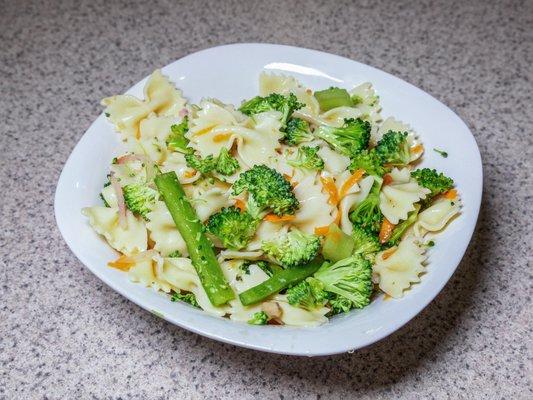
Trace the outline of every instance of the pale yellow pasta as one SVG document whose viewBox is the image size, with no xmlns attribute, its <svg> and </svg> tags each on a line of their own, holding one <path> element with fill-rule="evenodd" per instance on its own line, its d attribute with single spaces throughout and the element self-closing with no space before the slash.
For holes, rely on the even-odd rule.
<svg viewBox="0 0 533 400">
<path fill-rule="evenodd" d="M 294 189 L 294 193 L 300 204 L 300 208 L 295 214 L 295 218 L 291 222 L 301 230 L 307 233 L 314 233 L 315 228 L 320 227 L 327 226 L 333 222 L 336 208 L 328 203 L 329 196 L 323 192 L 322 184 L 319 179 L 314 176 L 310 175 L 297 185 Z"/>
<path fill-rule="evenodd" d="M 445 198 L 441 198 L 437 200 L 429 207 L 420 213 L 413 227 L 413 230 L 416 236 L 420 237 L 424 236 L 427 232 L 437 232 L 443 229 L 453 217 L 459 214 L 461 207 L 461 202 L 459 198 L 452 200 Z"/>
<path fill-rule="evenodd" d="M 420 274 L 424 273 L 426 269 L 423 264 L 426 260 L 425 251 L 419 244 L 415 237 L 411 236 L 403 239 L 397 247 L 383 251 L 377 254 L 373 270 L 379 279 L 379 286 L 382 291 L 394 298 L 399 298 L 403 296 L 405 290 L 410 287 L 412 283 L 420 282 Z"/>
<path fill-rule="evenodd" d="M 187 166 L 184 154 L 177 152 L 172 152 L 162 164 L 160 168 L 161 172 L 168 172 L 172 171 L 175 172 L 181 184 L 187 184 L 192 183 L 196 181 L 201 177 L 201 173 Z"/>
<path fill-rule="evenodd" d="M 256 232 L 254 237 L 251 242 L 247 245 L 246 249 L 252 251 L 259 250 L 263 241 L 269 241 L 273 240 L 278 237 L 287 233 L 288 229 L 288 225 L 283 223 L 277 222 L 262 221 L 259 225 Z"/>
<path fill-rule="evenodd" d="M 145 224 L 143 220 L 134 216 L 130 211 L 126 211 L 126 222 L 124 228 L 119 222 L 118 208 L 94 206 L 83 208 L 82 213 L 89 219 L 89 223 L 96 232 L 104 237 L 111 247 L 124 254 L 129 255 L 141 252 L 147 250 L 147 232 Z"/>
<path fill-rule="evenodd" d="M 323 143 L 320 147 L 318 154 L 324 161 L 324 170 L 333 175 L 336 175 L 341 173 L 347 169 L 350 163 L 350 159 L 346 156 L 338 153 L 331 149 L 327 144 Z"/>
<path fill-rule="evenodd" d="M 164 257 L 178 250 L 183 256 L 188 254 L 186 245 L 173 220 L 166 206 L 162 201 L 158 201 L 152 211 L 147 214 L 148 221 L 146 225 L 150 232 L 150 238 L 154 243 L 154 249 L 161 253 Z"/>
</svg>

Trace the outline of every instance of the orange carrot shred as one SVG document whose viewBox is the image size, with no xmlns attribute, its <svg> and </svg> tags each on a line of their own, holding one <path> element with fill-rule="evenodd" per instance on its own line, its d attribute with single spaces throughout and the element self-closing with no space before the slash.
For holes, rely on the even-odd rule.
<svg viewBox="0 0 533 400">
<path fill-rule="evenodd" d="M 455 200 L 457 197 L 457 190 L 455 189 L 449 189 L 444 195 L 445 198 L 449 200 Z"/>
<path fill-rule="evenodd" d="M 386 260 L 396 252 L 397 249 L 396 246 L 385 251 L 382 256 L 383 260 Z"/>
<path fill-rule="evenodd" d="M 246 205 L 244 201 L 240 199 L 235 199 L 235 207 L 239 209 L 240 209 L 241 212 L 246 210 Z"/>
<path fill-rule="evenodd" d="M 122 271 L 128 271 L 135 263 L 135 262 L 131 257 L 124 255 L 123 255 L 114 261 L 108 263 L 108 266 L 114 268 L 118 269 Z"/>
<path fill-rule="evenodd" d="M 410 149 L 411 154 L 412 153 L 422 153 L 424 150 L 424 148 L 422 144 L 418 144 L 414 146 Z"/>
<path fill-rule="evenodd" d="M 382 185 L 384 186 L 389 184 L 392 183 L 393 179 L 391 175 L 389 174 L 385 174 L 383 177 L 383 181 Z"/>
<path fill-rule="evenodd" d="M 395 226 L 395 225 L 390 222 L 385 218 L 384 217 L 379 234 L 379 239 L 382 244 L 387 242 L 389 239 Z"/>
<path fill-rule="evenodd" d="M 340 198 L 344 197 L 347 194 L 351 187 L 352 187 L 361 179 L 365 172 L 363 169 L 358 169 L 344 182 L 340 190 Z"/>
<path fill-rule="evenodd" d="M 321 175 L 320 179 L 322 183 L 324 189 L 328 192 L 329 196 L 328 203 L 332 205 L 337 205 L 339 201 L 339 197 L 336 185 L 335 184 L 333 178 L 329 177 L 322 177 Z"/>
<path fill-rule="evenodd" d="M 214 136 L 213 136 L 212 140 L 213 142 L 218 143 L 227 140 L 231 135 L 231 131 L 230 133 L 226 133 L 218 134 Z"/>
<path fill-rule="evenodd" d="M 329 226 L 322 226 L 320 227 L 315 227 L 314 232 L 315 235 L 320 236 L 324 236 L 328 234 L 329 230 Z"/>
<path fill-rule="evenodd" d="M 195 176 L 196 172 L 196 170 L 192 169 L 194 170 L 189 170 L 185 171 L 183 175 L 185 179 L 186 178 L 191 178 Z"/>
<path fill-rule="evenodd" d="M 264 218 L 263 217 L 264 221 L 273 222 L 284 222 L 293 220 L 296 217 L 293 215 L 286 215 L 278 216 L 274 214 L 268 214 Z"/>
</svg>

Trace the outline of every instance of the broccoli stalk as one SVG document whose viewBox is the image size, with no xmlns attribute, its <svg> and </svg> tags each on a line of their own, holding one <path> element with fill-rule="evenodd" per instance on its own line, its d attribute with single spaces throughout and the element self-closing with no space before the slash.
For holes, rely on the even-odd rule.
<svg viewBox="0 0 533 400">
<path fill-rule="evenodd" d="M 239 168 L 239 163 L 229 152 L 227 148 L 222 148 L 217 158 L 210 155 L 202 159 L 202 158 L 194 154 L 186 154 L 185 159 L 188 166 L 200 172 L 204 175 L 206 175 L 214 171 L 226 176 L 234 174 Z"/>
<path fill-rule="evenodd" d="M 334 264 L 324 263 L 318 271 L 312 276 L 322 283 L 325 291 L 333 293 L 345 299 L 349 301 L 351 308 L 362 308 L 369 304 L 373 288 L 372 279 L 372 263 L 360 255 L 355 255 L 340 261 Z"/>
<path fill-rule="evenodd" d="M 379 232 L 382 220 L 382 214 L 379 207 L 379 195 L 383 179 L 374 176 L 375 181 L 367 197 L 360 203 L 357 206 L 350 214 L 350 219 L 354 225 L 364 228 L 373 232 Z"/>
<path fill-rule="evenodd" d="M 284 140 L 290 145 L 296 146 L 301 143 L 311 141 L 313 138 L 312 134 L 311 134 L 308 122 L 299 118 L 293 118 L 288 121 L 285 131 Z"/>
<path fill-rule="evenodd" d="M 286 293 L 289 304 L 310 310 L 316 309 L 324 305 L 328 298 L 328 294 L 324 291 L 324 287 L 321 281 L 311 277 L 307 278 L 307 279 L 288 289 Z"/>
<path fill-rule="evenodd" d="M 293 229 L 288 233 L 270 241 L 263 241 L 261 247 L 264 252 L 276 262 L 286 268 L 292 268 L 309 262 L 315 258 L 320 248 L 320 238 L 311 234 L 307 234 L 296 229 Z"/>
<path fill-rule="evenodd" d="M 266 325 L 269 319 L 269 318 L 268 314 L 264 311 L 258 311 L 260 312 L 255 312 L 250 320 L 248 320 L 248 324 L 255 325 Z"/>
<path fill-rule="evenodd" d="M 311 170 L 322 170 L 324 167 L 324 160 L 318 155 L 319 147 L 302 146 L 298 148 L 296 157 L 293 159 L 288 159 L 287 162 L 290 165 L 296 168 Z"/>
<path fill-rule="evenodd" d="M 454 183 L 453 179 L 446 176 L 442 173 L 438 173 L 435 169 L 423 168 L 411 172 L 411 176 L 416 180 L 418 184 L 430 190 L 432 192 L 425 198 L 428 203 L 432 198 L 447 191 L 453 187 Z"/>
<path fill-rule="evenodd" d="M 322 264 L 323 260 L 318 257 L 308 264 L 295 268 L 286 269 L 276 273 L 267 280 L 258 285 L 251 288 L 239 294 L 239 298 L 243 306 L 246 306 L 257 303 L 280 291 L 296 284 L 315 273 L 319 269 Z"/>
<path fill-rule="evenodd" d="M 352 158 L 349 168 L 351 172 L 360 169 L 364 170 L 368 175 L 381 176 L 385 174 L 386 170 L 382 164 L 381 158 L 374 149 L 369 150 L 364 150 L 359 153 Z"/>
<path fill-rule="evenodd" d="M 147 214 L 152 210 L 159 195 L 157 191 L 147 186 L 138 184 L 133 184 L 129 185 L 126 185 L 122 188 L 126 207 L 135 214 L 141 216 L 145 219 L 147 219 Z"/>
<path fill-rule="evenodd" d="M 407 219 L 406 219 L 395 226 L 387 243 L 390 246 L 394 246 L 398 244 L 406 230 L 412 225 L 416 222 L 417 217 L 420 210 L 421 206 L 420 204 L 415 204 L 415 210 L 408 213 Z"/>
<path fill-rule="evenodd" d="M 291 93 L 286 96 L 277 93 L 273 93 L 265 97 L 257 96 L 243 103 L 239 109 L 243 113 L 249 116 L 269 111 L 278 111 L 282 113 L 281 123 L 282 121 L 282 130 L 286 127 L 287 121 L 294 111 L 301 108 L 305 105 L 298 102 L 296 96 Z"/>
<path fill-rule="evenodd" d="M 313 133 L 317 137 L 322 139 L 337 151 L 345 155 L 352 157 L 356 156 L 361 151 L 367 148 L 369 143 L 371 127 L 369 122 L 359 118 L 355 119 L 351 118 L 344 120 L 344 125 L 339 128 L 323 125 L 317 128 Z"/>
<path fill-rule="evenodd" d="M 247 210 L 254 219 L 260 219 L 267 214 L 268 210 L 279 216 L 288 214 L 293 215 L 299 207 L 299 203 L 294 194 L 290 183 L 277 171 L 264 165 L 255 165 L 253 168 L 240 174 L 239 178 L 233 185 L 233 195 L 240 195 L 245 189 L 248 193 Z"/>
<path fill-rule="evenodd" d="M 408 164 L 410 160 L 410 155 L 409 144 L 407 140 L 408 132 L 399 132 L 389 131 L 383 135 L 383 136 L 376 146 L 375 151 L 380 157 L 383 163 L 386 164 L 396 166 L 403 166 Z"/>
<path fill-rule="evenodd" d="M 185 116 L 180 124 L 175 124 L 171 126 L 171 132 L 166 141 L 167 145 L 171 150 L 187 154 L 194 152 L 192 148 L 188 147 L 189 141 L 184 135 L 188 132 L 188 118 L 189 117 Z"/>
<path fill-rule="evenodd" d="M 210 216 L 206 224 L 206 230 L 220 239 L 224 247 L 237 250 L 244 248 L 254 236 L 258 223 L 248 212 L 242 212 L 237 208 L 232 206 L 228 208 L 222 208 L 222 210 Z"/>
<path fill-rule="evenodd" d="M 354 105 L 351 97 L 347 90 L 342 88 L 334 87 L 329 87 L 331 88 L 320 91 L 315 91 L 314 96 L 319 104 L 320 110 L 324 112 L 337 107 L 346 106 L 350 107 Z"/>
<path fill-rule="evenodd" d="M 169 173 L 160 174 L 155 177 L 155 183 L 172 217 L 177 228 L 185 242 L 193 265 L 196 270 L 202 285 L 211 303 L 215 306 L 219 306 L 226 303 L 235 297 L 234 293 L 227 281 L 219 265 L 213 250 L 213 245 L 206 236 L 202 225 L 195 211 L 188 200 L 175 172 L 167 172 Z"/>
</svg>

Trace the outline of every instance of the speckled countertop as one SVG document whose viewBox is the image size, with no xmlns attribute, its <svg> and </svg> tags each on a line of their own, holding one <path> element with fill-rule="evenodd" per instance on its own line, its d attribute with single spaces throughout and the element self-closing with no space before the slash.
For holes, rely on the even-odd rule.
<svg viewBox="0 0 533 400">
<path fill-rule="evenodd" d="M 202 2 L 145 1 L 130 5 L 125 1 L 50 1 L 0 0 L 0 177 L 2 192 L 0 215 L 0 399 L 62 399 L 241 398 L 474 399 L 533 399 L 531 275 L 532 213 L 532 127 L 533 1 L 382 2 L 311 1 L 272 3 L 265 1 Z M 53 216 L 53 197 L 58 176 L 69 153 L 100 110 L 100 98 L 122 92 L 149 72 L 189 53 L 219 44 L 256 41 L 289 44 L 333 52 L 380 68 L 417 85 L 454 109 L 470 125 L 481 150 L 485 173 L 484 198 L 477 231 L 462 263 L 445 289 L 418 317 L 387 339 L 355 353 L 313 359 L 266 354 L 225 345 L 182 330 L 146 312 L 105 286 L 73 256 L 58 233 Z"/>
</svg>

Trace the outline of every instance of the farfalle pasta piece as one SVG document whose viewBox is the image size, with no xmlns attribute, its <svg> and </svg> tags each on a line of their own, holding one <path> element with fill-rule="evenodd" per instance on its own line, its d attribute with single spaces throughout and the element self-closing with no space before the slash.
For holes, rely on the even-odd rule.
<svg viewBox="0 0 533 400">
<path fill-rule="evenodd" d="M 419 237 L 423 237 L 428 232 L 437 232 L 443 229 L 453 217 L 459 214 L 461 207 L 461 202 L 459 198 L 452 200 L 450 200 L 444 197 L 442 197 L 434 201 L 432 205 L 420 213 L 413 227 L 414 234 Z"/>
<path fill-rule="evenodd" d="M 381 113 L 381 106 L 379 101 L 379 97 L 376 93 L 371 83 L 366 82 L 353 88 L 350 92 L 351 97 L 354 102 L 354 108 L 358 109 L 361 113 L 361 118 L 369 121 L 374 126 L 382 120 Z"/>
<path fill-rule="evenodd" d="M 128 209 L 126 212 L 126 223 L 123 228 L 119 223 L 118 208 L 94 206 L 82 209 L 82 214 L 89 218 L 89 223 L 95 232 L 103 236 L 112 248 L 126 255 L 130 255 L 148 250 L 147 249 L 147 232 L 145 224 L 143 220 L 134 216 Z"/>
<path fill-rule="evenodd" d="M 140 134 L 140 122 L 150 114 L 154 113 L 158 115 L 173 116 L 178 116 L 180 112 L 184 107 L 186 102 L 181 93 L 158 69 L 149 78 L 144 88 L 144 98 L 143 100 L 131 95 L 118 95 L 106 98 L 102 100 L 102 105 L 106 106 L 105 112 L 111 122 L 113 123 L 124 139 L 130 137 L 139 138 Z"/>
<path fill-rule="evenodd" d="M 412 283 L 420 282 L 419 275 L 427 271 L 423 264 L 427 257 L 424 255 L 425 251 L 419 244 L 417 238 L 410 236 L 403 239 L 398 246 L 381 252 L 377 254 L 373 271 L 379 277 L 379 286 L 381 290 L 390 296 L 396 298 L 403 297 L 403 292 L 410 287 Z"/>
<path fill-rule="evenodd" d="M 416 160 L 421 157 L 424 151 L 424 147 L 419 143 L 417 134 L 416 133 L 411 126 L 396 119 L 392 117 L 385 119 L 376 131 L 372 130 L 371 142 L 376 143 L 382 138 L 384 134 L 390 131 L 403 132 L 407 132 L 407 141 L 409 145 L 410 149 L 410 157 L 409 162 L 412 162 Z"/>
<path fill-rule="evenodd" d="M 379 206 L 382 213 L 388 221 L 394 224 L 398 224 L 400 220 L 405 220 L 409 212 L 415 210 L 414 204 L 423 199 L 430 193 L 430 190 L 420 186 L 415 179 L 411 178 L 409 168 L 400 169 L 394 168 L 390 174 L 392 181 L 391 183 L 383 186 L 380 193 L 380 202 Z"/>
<path fill-rule="evenodd" d="M 161 255 L 166 256 L 178 250 L 183 256 L 188 254 L 186 245 L 171 216 L 164 202 L 158 201 L 151 212 L 146 215 L 149 221 L 145 224 L 150 232 L 150 238 L 154 243 L 154 249 L 161 253 Z"/>
<path fill-rule="evenodd" d="M 328 194 L 324 193 L 322 183 L 318 180 L 316 176 L 308 175 L 302 182 L 298 183 L 294 189 L 294 193 L 300 204 L 299 210 L 295 214 L 295 218 L 290 222 L 306 233 L 314 233 L 315 228 L 327 226 L 335 220 L 334 213 L 336 213 L 336 207 L 328 202 L 329 198 Z"/>
<path fill-rule="evenodd" d="M 160 169 L 162 173 L 173 171 L 175 172 L 181 184 L 188 184 L 192 183 L 196 181 L 201 177 L 201 173 L 187 166 L 184 154 L 178 152 L 174 152 L 169 154 L 165 161 L 161 165 Z"/>
<path fill-rule="evenodd" d="M 261 249 L 261 245 L 263 241 L 270 241 L 288 232 L 288 225 L 280 222 L 276 222 L 262 221 L 259 225 L 257 229 L 254 237 L 251 242 L 247 245 L 246 249 L 251 251 L 255 251 Z"/>
<path fill-rule="evenodd" d="M 346 171 L 350 163 L 350 159 L 346 156 L 338 153 L 333 150 L 323 141 L 317 154 L 324 160 L 324 170 L 333 175 L 336 175 Z"/>
</svg>

